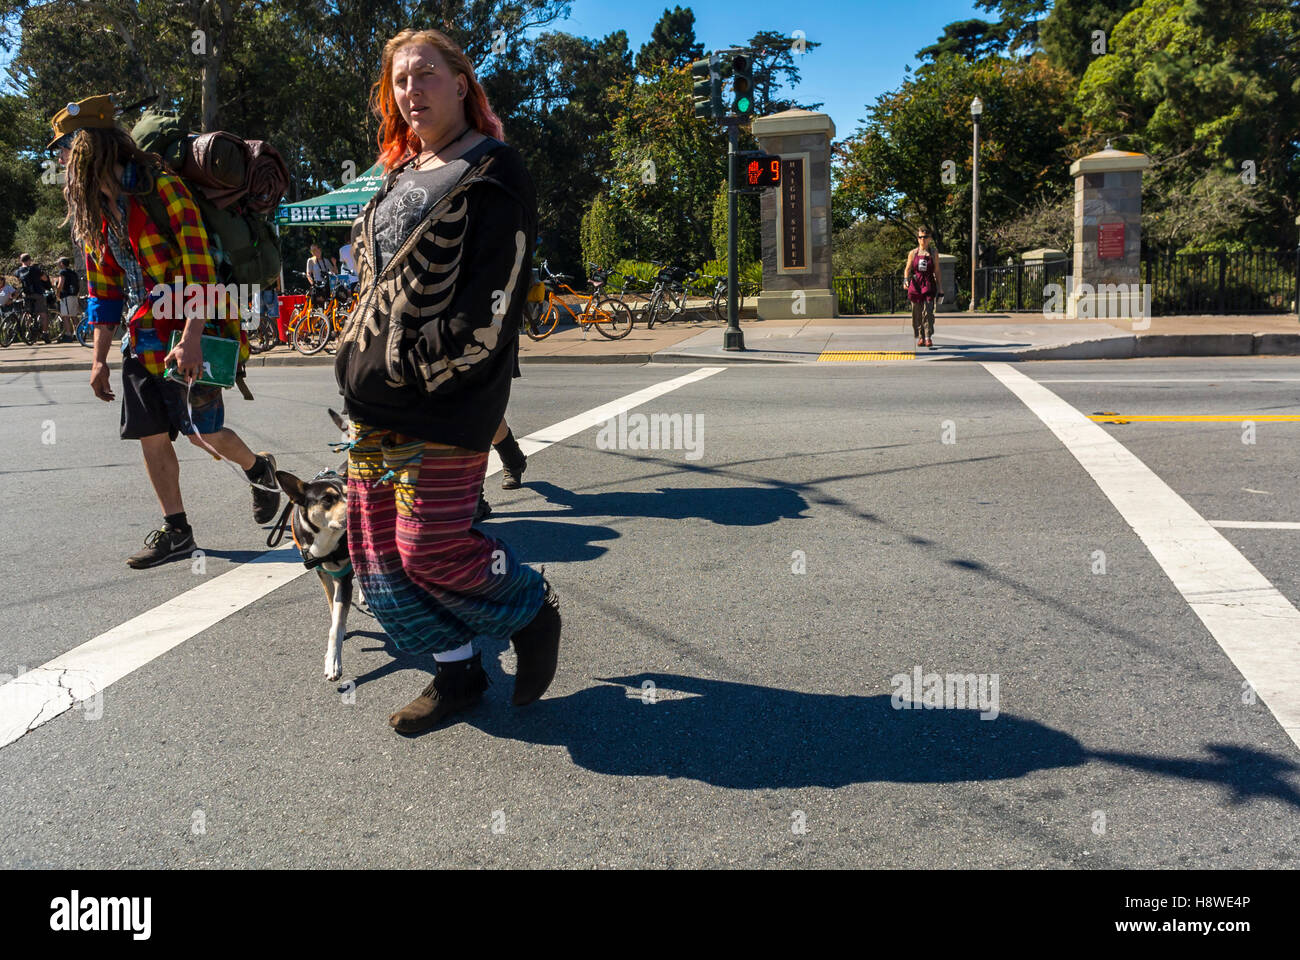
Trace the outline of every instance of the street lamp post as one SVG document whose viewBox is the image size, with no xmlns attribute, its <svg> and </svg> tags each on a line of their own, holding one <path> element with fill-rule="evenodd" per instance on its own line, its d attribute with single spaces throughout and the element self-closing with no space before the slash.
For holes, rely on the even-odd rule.
<svg viewBox="0 0 1300 960">
<path fill-rule="evenodd" d="M 978 236 L 979 191 L 979 123 L 983 108 L 982 102 L 977 95 L 971 103 L 970 110 L 973 120 L 973 153 L 972 186 L 971 277 L 971 299 L 969 309 L 973 313 L 977 308 L 976 291 Z"/>
</svg>

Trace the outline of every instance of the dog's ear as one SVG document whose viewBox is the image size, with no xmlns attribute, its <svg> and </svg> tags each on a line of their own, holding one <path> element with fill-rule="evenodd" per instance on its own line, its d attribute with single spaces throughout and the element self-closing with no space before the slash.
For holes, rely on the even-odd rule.
<svg viewBox="0 0 1300 960">
<path fill-rule="evenodd" d="M 292 503 L 299 506 L 305 506 L 305 491 L 303 482 L 293 474 L 283 471 L 276 471 L 275 476 L 280 487 Z"/>
<path fill-rule="evenodd" d="M 330 417 L 339 430 L 345 433 L 348 432 L 348 425 L 346 420 L 337 412 L 331 408 L 327 410 Z"/>
</svg>

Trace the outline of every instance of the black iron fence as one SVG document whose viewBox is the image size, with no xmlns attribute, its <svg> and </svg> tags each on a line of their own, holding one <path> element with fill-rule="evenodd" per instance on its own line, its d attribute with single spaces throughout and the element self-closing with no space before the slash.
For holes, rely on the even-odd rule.
<svg viewBox="0 0 1300 960">
<path fill-rule="evenodd" d="M 876 314 L 910 311 L 900 271 L 894 274 L 874 276 L 844 276 L 832 278 L 840 314 Z"/>
<path fill-rule="evenodd" d="M 1240 314 L 1290 312 L 1297 309 L 1297 300 L 1300 296 L 1300 248 L 1293 249 L 1219 253 L 1175 254 L 1156 251 L 1144 251 L 1141 273 L 1143 282 L 1151 285 L 1152 314 Z"/>
<path fill-rule="evenodd" d="M 1064 259 L 986 267 L 977 269 L 975 298 L 979 310 L 993 312 L 1030 311 L 1040 313 L 1047 307 L 1064 309 L 1066 278 L 1072 271 L 1072 258 L 1067 255 Z"/>
<path fill-rule="evenodd" d="M 1300 312 L 1300 248 L 1239 252 L 1185 253 L 1143 248 L 1138 282 L 1149 285 L 1151 315 L 1232 314 Z M 980 310 L 995 312 L 1027 311 L 1040 313 L 1045 309 L 1063 309 L 1065 299 L 1060 296 L 1073 272 L 1072 257 L 1065 260 L 978 268 L 976 275 L 976 302 Z"/>
</svg>

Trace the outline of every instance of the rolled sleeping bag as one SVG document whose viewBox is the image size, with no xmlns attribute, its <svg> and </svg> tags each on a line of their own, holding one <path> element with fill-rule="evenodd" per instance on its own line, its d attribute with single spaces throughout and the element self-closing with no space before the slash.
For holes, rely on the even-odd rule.
<svg viewBox="0 0 1300 960">
<path fill-rule="evenodd" d="M 250 212 L 261 215 L 269 214 L 276 209 L 289 186 L 289 177 L 286 166 L 279 152 L 264 140 L 248 140 L 252 160 L 248 167 L 245 203 Z"/>
<path fill-rule="evenodd" d="M 192 137 L 181 175 L 219 209 L 224 209 L 243 197 L 247 189 L 249 167 L 252 160 L 252 152 L 247 142 L 232 134 L 222 131 L 216 131 Z"/>
</svg>

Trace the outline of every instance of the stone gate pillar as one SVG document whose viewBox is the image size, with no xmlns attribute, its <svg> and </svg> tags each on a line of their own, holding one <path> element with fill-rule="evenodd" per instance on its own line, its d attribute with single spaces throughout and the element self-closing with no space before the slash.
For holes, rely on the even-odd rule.
<svg viewBox="0 0 1300 960">
<path fill-rule="evenodd" d="M 836 130 L 828 114 L 799 109 L 793 109 L 753 120 L 751 129 L 762 151 L 782 157 L 781 186 L 761 193 L 761 226 L 763 282 L 756 313 L 761 320 L 799 316 L 825 318 L 837 316 L 837 301 L 832 286 L 830 195 L 830 145 Z"/>
<path fill-rule="evenodd" d="M 1073 267 L 1073 287 L 1066 299 L 1066 312 L 1069 317 L 1138 317 L 1143 315 L 1143 301 L 1140 293 L 1141 199 L 1142 171 L 1149 166 L 1149 158 L 1143 154 L 1111 149 L 1108 144 L 1106 149 L 1081 158 L 1071 165 L 1070 172 L 1075 180 Z"/>
</svg>

